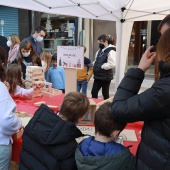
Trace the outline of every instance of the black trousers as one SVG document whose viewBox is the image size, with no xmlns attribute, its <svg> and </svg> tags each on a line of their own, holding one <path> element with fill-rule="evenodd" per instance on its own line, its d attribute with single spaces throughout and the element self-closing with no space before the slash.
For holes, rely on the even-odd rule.
<svg viewBox="0 0 170 170">
<path fill-rule="evenodd" d="M 98 93 L 101 88 L 102 88 L 102 94 L 104 98 L 104 100 L 108 99 L 109 97 L 109 89 L 111 81 L 112 80 L 106 81 L 94 79 L 94 81 L 91 93 L 92 94 L 92 98 L 98 98 Z"/>
</svg>

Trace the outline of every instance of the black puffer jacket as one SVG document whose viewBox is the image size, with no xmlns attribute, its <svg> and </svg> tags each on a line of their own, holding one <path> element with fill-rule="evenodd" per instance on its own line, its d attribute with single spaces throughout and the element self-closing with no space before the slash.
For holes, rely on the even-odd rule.
<svg viewBox="0 0 170 170">
<path fill-rule="evenodd" d="M 82 136 L 81 132 L 74 123 L 63 120 L 58 116 L 50 109 L 45 105 L 41 105 L 39 109 L 38 109 L 33 117 L 25 128 L 23 139 L 23 146 L 21 154 L 20 170 L 77 170 L 75 159 L 75 152 L 77 145 L 75 138 Z"/>
<path fill-rule="evenodd" d="M 137 155 L 137 162 L 136 166 L 137 170 L 170 170 L 170 75 L 168 74 L 159 80 L 154 83 L 151 88 L 148 89 L 144 92 L 138 95 L 137 94 L 144 78 L 144 73 L 141 69 L 135 68 L 128 70 L 125 76 L 119 86 L 114 98 L 112 108 L 112 115 L 118 119 L 128 121 L 126 122 L 144 121 L 144 125 L 142 131 L 141 137 L 141 141 L 138 148 Z"/>
</svg>

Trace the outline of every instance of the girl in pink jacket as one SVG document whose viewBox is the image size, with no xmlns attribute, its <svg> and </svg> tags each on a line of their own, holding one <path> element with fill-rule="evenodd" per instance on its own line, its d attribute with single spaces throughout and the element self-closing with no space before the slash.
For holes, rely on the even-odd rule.
<svg viewBox="0 0 170 170">
<path fill-rule="evenodd" d="M 10 36 L 9 34 L 9 38 L 7 42 L 7 46 L 11 48 L 10 49 L 8 55 L 8 65 L 9 65 L 14 61 L 18 54 L 20 42 L 20 40 L 18 36 L 19 35 L 14 34 L 11 34 Z"/>
</svg>

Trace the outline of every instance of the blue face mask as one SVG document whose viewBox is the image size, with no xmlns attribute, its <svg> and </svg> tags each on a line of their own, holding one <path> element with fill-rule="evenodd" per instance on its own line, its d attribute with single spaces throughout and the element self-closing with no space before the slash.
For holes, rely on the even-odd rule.
<svg viewBox="0 0 170 170">
<path fill-rule="evenodd" d="M 44 38 L 38 35 L 38 37 L 36 39 L 37 42 L 41 42 L 43 39 Z"/>
<path fill-rule="evenodd" d="M 30 55 L 30 51 L 26 53 L 24 53 L 22 52 L 23 57 L 28 57 Z"/>
</svg>

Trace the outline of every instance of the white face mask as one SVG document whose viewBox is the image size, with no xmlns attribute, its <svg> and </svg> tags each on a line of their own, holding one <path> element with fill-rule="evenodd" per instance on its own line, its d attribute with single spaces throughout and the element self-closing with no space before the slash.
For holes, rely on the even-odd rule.
<svg viewBox="0 0 170 170">
<path fill-rule="evenodd" d="M 24 53 L 22 52 L 23 57 L 28 57 L 30 55 L 30 51 L 26 53 Z"/>
<path fill-rule="evenodd" d="M 38 35 L 38 37 L 36 39 L 37 42 L 39 42 L 43 40 L 43 37 L 42 37 Z"/>
<path fill-rule="evenodd" d="M 8 47 L 11 47 L 12 44 L 11 41 L 8 40 L 6 44 L 7 44 Z"/>
</svg>

